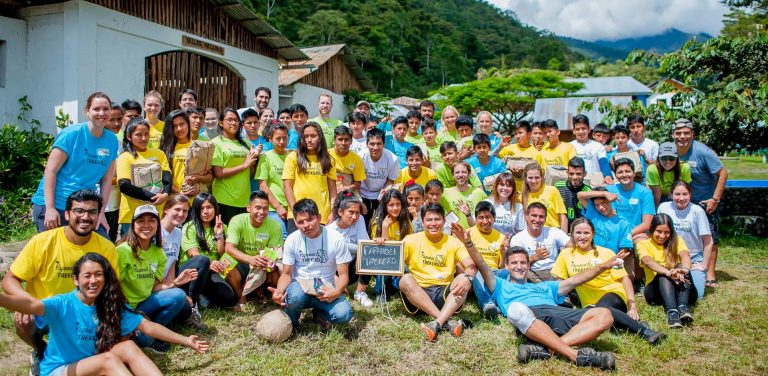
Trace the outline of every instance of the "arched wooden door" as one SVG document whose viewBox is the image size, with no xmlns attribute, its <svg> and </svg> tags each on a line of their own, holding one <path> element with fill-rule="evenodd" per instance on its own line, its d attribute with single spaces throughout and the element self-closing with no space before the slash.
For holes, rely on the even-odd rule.
<svg viewBox="0 0 768 376">
<path fill-rule="evenodd" d="M 210 58 L 187 51 L 171 51 L 146 57 L 145 62 L 145 92 L 156 90 L 161 94 L 165 102 L 164 114 L 179 107 L 177 97 L 180 91 L 186 88 L 190 88 L 198 92 L 198 105 L 204 107 L 213 107 L 220 111 L 226 107 L 240 108 L 245 107 L 245 97 L 243 91 L 243 80 L 237 73 L 226 66 Z"/>
</svg>

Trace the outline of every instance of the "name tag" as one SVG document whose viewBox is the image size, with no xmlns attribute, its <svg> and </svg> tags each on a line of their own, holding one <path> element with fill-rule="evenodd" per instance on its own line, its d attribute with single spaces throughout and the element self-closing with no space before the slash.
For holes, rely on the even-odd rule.
<svg viewBox="0 0 768 376">
<path fill-rule="evenodd" d="M 109 156 L 109 149 L 105 148 L 99 148 L 97 151 L 97 155 L 100 156 Z"/>
<path fill-rule="evenodd" d="M 688 163 L 690 168 L 692 169 L 697 167 L 697 161 L 693 160 L 690 160 L 686 163 Z"/>
<path fill-rule="evenodd" d="M 639 203 L 639 199 L 635 198 L 631 198 L 630 200 L 629 198 L 629 204 L 632 205 L 637 205 Z"/>
<path fill-rule="evenodd" d="M 257 239 L 260 240 L 265 240 L 269 239 L 269 234 L 263 233 L 257 233 L 256 236 Z"/>
</svg>

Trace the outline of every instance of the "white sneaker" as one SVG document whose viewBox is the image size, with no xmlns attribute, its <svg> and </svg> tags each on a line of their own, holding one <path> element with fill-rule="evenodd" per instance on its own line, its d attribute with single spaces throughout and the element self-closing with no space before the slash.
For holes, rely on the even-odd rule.
<svg viewBox="0 0 768 376">
<path fill-rule="evenodd" d="M 29 375 L 32 376 L 39 376 L 40 374 L 40 360 L 35 350 L 32 350 L 30 356 L 30 366 Z"/>
<path fill-rule="evenodd" d="M 374 303 L 373 302 L 367 295 L 365 292 L 356 291 L 354 294 L 354 299 L 358 301 L 363 307 L 368 308 L 373 307 Z"/>
</svg>

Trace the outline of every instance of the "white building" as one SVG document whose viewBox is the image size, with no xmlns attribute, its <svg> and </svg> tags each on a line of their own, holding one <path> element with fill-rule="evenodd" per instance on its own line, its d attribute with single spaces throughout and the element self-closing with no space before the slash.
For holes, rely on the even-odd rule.
<svg viewBox="0 0 768 376">
<path fill-rule="evenodd" d="M 279 66 L 292 61 L 306 61 L 308 57 L 276 30 L 236 0 L 78 0 L 62 1 L 9 0 L 0 2 L 0 33 L 0 121 L 14 122 L 19 110 L 18 99 L 26 95 L 33 108 L 29 118 L 41 120 L 43 131 L 55 132 L 55 114 L 60 107 L 76 122 L 83 122 L 85 100 L 93 91 L 104 91 L 118 104 L 128 98 L 141 102 L 145 91 L 158 90 L 167 101 L 162 115 L 177 107 L 176 96 L 182 88 L 192 88 L 198 92 L 200 105 L 221 109 L 225 106 L 242 107 L 251 104 L 255 89 L 260 86 L 271 87 L 274 94 L 278 92 Z"/>
</svg>

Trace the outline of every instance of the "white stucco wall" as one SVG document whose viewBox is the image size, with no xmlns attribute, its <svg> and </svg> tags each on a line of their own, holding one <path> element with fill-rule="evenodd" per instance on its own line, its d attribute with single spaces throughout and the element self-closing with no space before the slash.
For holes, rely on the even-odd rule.
<svg viewBox="0 0 768 376">
<path fill-rule="evenodd" d="M 246 104 L 251 104 L 254 90 L 260 86 L 270 87 L 277 94 L 278 66 L 277 60 L 192 35 L 191 37 L 224 47 L 224 56 L 180 45 L 183 35 L 189 34 L 79 0 L 74 0 L 65 3 L 25 8 L 20 15 L 28 24 L 28 66 L 29 78 L 24 89 L 28 92 L 33 109 L 32 116 L 42 122 L 44 131 L 53 132 L 55 128 L 55 111 L 61 105 L 75 122 L 85 120 L 84 111 L 85 100 L 93 91 L 104 91 L 118 104 L 127 98 L 141 101 L 144 93 L 145 69 L 145 57 L 159 53 L 175 50 L 187 50 L 216 60 L 232 68 L 245 79 L 244 90 Z"/>
<path fill-rule="evenodd" d="M 346 121 L 346 116 L 351 110 L 344 103 L 344 99 L 343 95 L 336 94 L 328 90 L 310 85 L 299 83 L 292 85 L 294 91 L 292 97 L 280 97 L 280 107 L 285 108 L 295 103 L 303 104 L 308 109 L 310 119 L 319 116 L 317 106 L 317 102 L 320 94 L 325 93 L 329 93 L 333 99 L 333 107 L 330 116 L 335 119 Z"/>
<path fill-rule="evenodd" d="M 16 119 L 19 110 L 18 99 L 25 95 L 24 84 L 26 76 L 26 54 L 27 26 L 26 21 L 3 17 L 0 17 L 0 41 L 4 41 L 3 56 L 4 61 L 0 63 L 4 68 L 0 69 L 0 91 L 0 125 L 7 122 L 16 123 Z"/>
</svg>

